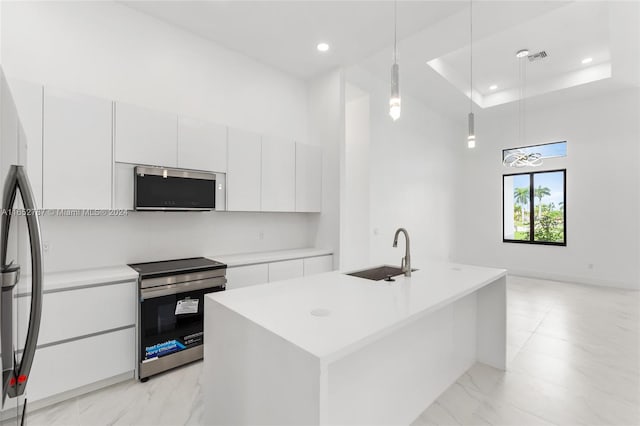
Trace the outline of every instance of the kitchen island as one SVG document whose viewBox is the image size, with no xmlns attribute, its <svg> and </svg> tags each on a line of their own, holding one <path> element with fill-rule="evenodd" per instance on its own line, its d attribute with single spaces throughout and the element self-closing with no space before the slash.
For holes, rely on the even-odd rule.
<svg viewBox="0 0 640 426">
<path fill-rule="evenodd" d="M 506 355 L 506 270 L 445 263 L 420 264 L 411 277 L 397 276 L 395 282 L 373 281 L 334 272 L 207 295 L 205 300 L 204 397 L 204 419 L 209 424 L 409 424 L 461 375 L 477 361 L 504 370 Z"/>
</svg>

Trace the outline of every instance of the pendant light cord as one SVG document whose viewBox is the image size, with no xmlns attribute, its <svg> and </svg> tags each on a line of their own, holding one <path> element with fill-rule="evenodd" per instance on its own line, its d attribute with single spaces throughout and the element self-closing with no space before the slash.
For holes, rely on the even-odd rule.
<svg viewBox="0 0 640 426">
<path fill-rule="evenodd" d="M 394 63 L 397 63 L 397 0 L 394 0 Z"/>
<path fill-rule="evenodd" d="M 470 106 L 470 112 L 472 112 L 473 106 L 473 47 L 473 2 L 474 1 L 470 0 L 470 10 L 469 14 L 470 32 L 470 94 L 469 98 Z"/>
<path fill-rule="evenodd" d="M 526 144 L 525 140 L 526 136 L 526 117 L 525 119 L 526 112 L 525 108 L 526 84 L 526 57 L 518 59 L 519 63 L 520 91 L 518 106 L 519 124 L 519 139 L 520 145 Z"/>
</svg>

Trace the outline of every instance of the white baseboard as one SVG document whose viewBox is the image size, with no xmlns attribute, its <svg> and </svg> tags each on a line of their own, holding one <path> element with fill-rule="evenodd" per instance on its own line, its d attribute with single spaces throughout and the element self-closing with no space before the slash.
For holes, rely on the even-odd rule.
<svg viewBox="0 0 640 426">
<path fill-rule="evenodd" d="M 508 275 L 517 276 L 528 278 L 542 279 L 561 282 L 580 284 L 613 288 L 628 290 L 640 290 L 640 282 L 636 283 L 613 281 L 583 277 L 579 277 L 559 274 L 541 271 L 522 270 L 512 269 L 508 269 Z"/>
<path fill-rule="evenodd" d="M 28 390 L 27 393 L 27 417 L 28 414 L 38 410 L 76 397 L 82 395 L 119 383 L 125 381 L 135 379 L 134 370 L 105 379 L 74 389 L 35 401 L 30 401 L 28 398 Z M 17 411 L 14 409 L 5 409 L 0 414 L 0 418 L 2 421 L 16 417 L 17 412 L 22 413 L 22 405 L 20 405 Z"/>
</svg>

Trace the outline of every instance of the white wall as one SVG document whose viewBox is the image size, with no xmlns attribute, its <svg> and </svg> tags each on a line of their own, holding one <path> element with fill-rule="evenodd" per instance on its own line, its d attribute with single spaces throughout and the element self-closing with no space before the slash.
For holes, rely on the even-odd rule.
<svg viewBox="0 0 640 426">
<path fill-rule="evenodd" d="M 525 245 L 502 242 L 502 174 L 515 172 L 501 166 L 501 149 L 518 146 L 518 117 L 515 106 L 481 112 L 476 115 L 477 148 L 473 150 L 459 149 L 460 162 L 455 167 L 461 178 L 456 189 L 457 208 L 454 259 L 461 262 L 509 268 L 511 273 L 596 284 L 640 289 L 640 210 L 639 206 L 640 180 L 638 161 L 640 154 L 640 91 L 628 89 L 607 95 L 578 100 L 540 109 L 527 108 L 526 122 L 527 144 L 568 140 L 568 156 L 564 159 L 547 160 L 540 170 L 547 168 L 567 168 L 566 210 L 567 214 L 567 247 Z"/>
<path fill-rule="evenodd" d="M 49 242 L 49 251 L 45 253 L 45 268 L 50 271 L 79 269 L 137 262 L 203 256 L 212 256 L 224 254 L 294 248 L 308 246 L 312 237 L 307 215 L 290 213 L 186 212 L 130 212 L 130 217 L 42 217 L 41 224 L 43 241 Z"/>
<path fill-rule="evenodd" d="M 322 213 L 311 218 L 315 227 L 314 245 L 318 247 L 331 248 L 334 252 L 334 268 L 340 268 L 340 214 L 341 192 L 344 187 L 344 116 L 345 82 L 343 69 L 335 69 L 312 80 L 309 85 L 310 142 L 323 147 L 322 170 Z"/>
<path fill-rule="evenodd" d="M 419 268 L 427 259 L 448 260 L 453 232 L 453 189 L 456 169 L 453 159 L 453 149 L 458 140 L 463 126 L 430 109 L 406 93 L 402 93 L 402 117 L 394 123 L 388 114 L 389 83 L 375 78 L 357 67 L 352 67 L 347 74 L 348 81 L 368 92 L 370 101 L 370 140 L 368 165 L 369 179 L 370 264 L 389 263 L 399 265 L 404 252 L 404 239 L 400 236 L 398 249 L 392 247 L 394 232 L 399 227 L 405 227 L 411 236 L 412 267 Z"/>
<path fill-rule="evenodd" d="M 11 77 L 213 121 L 252 131 L 308 141 L 308 96 L 306 83 L 196 36 L 113 2 L 79 2 L 2 2 L 2 59 L 6 74 Z M 51 247 L 45 255 L 45 270 L 50 271 L 96 267 L 136 261 L 226 253 L 291 248 L 313 245 L 315 238 L 313 214 L 269 214 L 205 213 L 201 214 L 131 213 L 127 218 L 44 218 L 42 222 L 43 239 Z"/>
<path fill-rule="evenodd" d="M 288 137 L 304 141 L 308 139 L 307 114 L 307 89 L 305 83 L 238 53 L 231 51 L 197 36 L 111 1 L 52 1 L 48 2 L 3 2 L 2 49 L 6 76 L 56 86 L 70 90 L 210 120 L 256 132 Z"/>
<path fill-rule="evenodd" d="M 370 266 L 370 193 L 370 102 L 369 95 L 350 85 L 346 86 L 345 131 L 345 158 L 343 199 L 341 203 L 341 239 L 340 243 L 341 269 L 352 270 Z"/>
</svg>

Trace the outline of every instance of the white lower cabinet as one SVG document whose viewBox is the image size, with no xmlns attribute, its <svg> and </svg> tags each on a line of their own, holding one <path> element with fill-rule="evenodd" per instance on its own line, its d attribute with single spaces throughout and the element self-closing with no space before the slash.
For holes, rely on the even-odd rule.
<svg viewBox="0 0 640 426">
<path fill-rule="evenodd" d="M 34 361 L 30 375 L 28 395 L 30 401 L 36 401 L 126 373 L 131 372 L 132 379 L 135 368 L 135 326 L 122 330 L 44 347 L 36 350 Z"/>
<path fill-rule="evenodd" d="M 269 264 L 255 264 L 257 265 L 252 265 L 233 267 L 228 268 L 226 273 L 227 283 L 227 290 L 232 290 L 238 288 L 259 284 L 267 283 L 269 279 Z"/>
<path fill-rule="evenodd" d="M 298 278 L 303 276 L 303 259 L 295 259 L 286 261 L 274 262 L 269 264 L 269 282 Z"/>
<path fill-rule="evenodd" d="M 325 255 L 321 256 L 306 258 L 304 260 L 304 276 L 307 276 L 327 272 L 333 271 L 333 255 Z"/>
<path fill-rule="evenodd" d="M 277 261 L 266 263 L 242 266 L 229 267 L 226 274 L 227 280 L 227 290 L 232 290 L 238 288 L 278 281 L 292 279 L 332 271 L 333 269 L 333 255 L 321 255 L 307 258 Z"/>
<path fill-rule="evenodd" d="M 53 397 L 60 398 L 59 394 L 76 390 L 88 385 L 129 373 L 134 377 L 136 346 L 135 335 L 137 292 L 137 282 L 133 280 L 121 283 L 90 286 L 72 289 L 62 289 L 44 294 L 41 328 L 29 382 L 28 397 L 31 402 Z M 18 310 L 28 310 L 31 296 L 19 296 L 18 301 Z M 26 320 L 19 324 L 18 335 L 26 336 Z"/>
<path fill-rule="evenodd" d="M 51 343 L 125 326 L 135 325 L 136 299 L 137 281 L 132 281 L 124 283 L 84 288 L 68 291 L 45 293 L 43 297 L 42 310 L 42 320 L 38 342 L 39 346 Z M 18 312 L 29 312 L 30 297 L 18 297 Z M 18 336 L 26 336 L 28 324 L 22 320 L 19 324 Z"/>
</svg>

